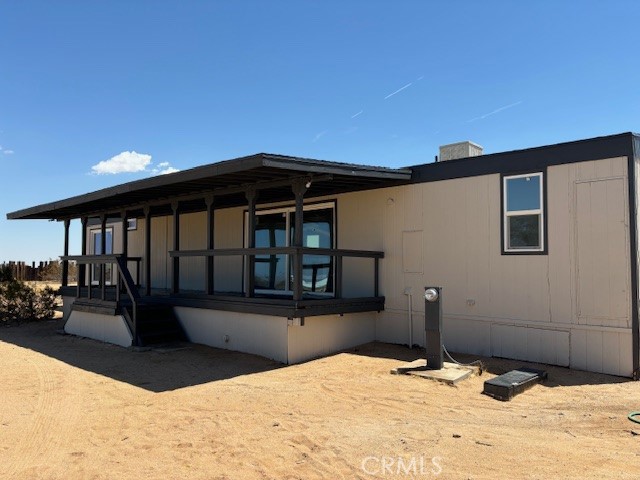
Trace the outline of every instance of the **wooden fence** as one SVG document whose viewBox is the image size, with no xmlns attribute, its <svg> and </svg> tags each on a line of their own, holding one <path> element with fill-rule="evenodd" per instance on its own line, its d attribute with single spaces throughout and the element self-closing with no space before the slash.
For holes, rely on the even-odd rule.
<svg viewBox="0 0 640 480">
<path fill-rule="evenodd" d="M 3 262 L 1 265 L 3 269 L 8 268 L 11 272 L 13 278 L 20 281 L 37 281 L 41 280 L 54 281 L 60 281 L 61 278 L 62 266 L 60 262 L 53 260 L 47 261 L 40 261 L 36 266 L 36 262 L 32 262 L 30 265 L 22 261 L 15 261 Z M 72 269 L 70 264 L 70 276 L 75 276 L 75 264 Z"/>
</svg>

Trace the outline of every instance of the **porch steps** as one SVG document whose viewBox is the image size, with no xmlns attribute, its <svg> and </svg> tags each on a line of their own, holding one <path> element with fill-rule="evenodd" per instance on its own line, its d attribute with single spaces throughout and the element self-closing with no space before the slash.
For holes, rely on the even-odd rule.
<svg viewBox="0 0 640 480">
<path fill-rule="evenodd" d="M 172 306 L 162 305 L 140 304 L 137 309 L 137 345 L 143 346 L 172 343 L 186 340 L 186 336 L 180 324 L 175 315 Z M 127 316 L 132 317 L 132 311 L 131 307 L 125 307 Z"/>
<path fill-rule="evenodd" d="M 112 301 L 106 301 L 93 299 L 77 298 L 71 306 L 71 310 L 106 315 L 117 315 L 117 304 Z"/>
</svg>

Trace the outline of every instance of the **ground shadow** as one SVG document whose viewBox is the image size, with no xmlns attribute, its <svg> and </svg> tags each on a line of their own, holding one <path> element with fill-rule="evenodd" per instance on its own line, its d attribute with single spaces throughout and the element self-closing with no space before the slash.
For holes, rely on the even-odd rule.
<svg viewBox="0 0 640 480">
<path fill-rule="evenodd" d="M 494 375 L 500 375 L 512 370 L 522 367 L 532 368 L 547 371 L 548 378 L 541 384 L 548 387 L 612 384 L 633 381 L 629 378 L 583 371 L 557 366 L 493 357 L 488 357 L 450 352 L 451 356 L 460 363 L 470 363 L 478 360 L 482 362 L 484 371 Z M 377 342 L 373 342 L 354 348 L 345 350 L 345 352 L 369 357 L 386 358 L 398 360 L 398 366 L 404 362 L 410 362 L 425 357 L 425 350 L 418 347 L 410 349 L 405 345 L 399 345 Z M 449 360 L 445 356 L 445 361 Z"/>
<path fill-rule="evenodd" d="M 62 329 L 63 323 L 59 320 L 0 327 L 0 342 L 4 342 L 35 351 L 84 370 L 89 371 L 154 392 L 163 392 L 206 383 L 283 368 L 283 364 L 258 356 L 187 343 L 160 348 L 144 349 L 125 348 L 89 339 L 57 333 Z"/>
</svg>

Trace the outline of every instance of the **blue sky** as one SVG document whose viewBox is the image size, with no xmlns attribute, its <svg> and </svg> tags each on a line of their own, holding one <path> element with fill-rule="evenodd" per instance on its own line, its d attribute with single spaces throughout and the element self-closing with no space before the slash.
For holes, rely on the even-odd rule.
<svg viewBox="0 0 640 480">
<path fill-rule="evenodd" d="M 39 261 L 62 254 L 63 228 L 58 222 L 5 220 L 8 212 L 168 171 L 260 152 L 278 153 L 330 160 L 398 167 L 432 161 L 439 145 L 469 139 L 484 146 L 486 154 L 639 129 L 640 98 L 637 25 L 640 19 L 640 1 L 385 1 L 60 1 L 0 1 L 0 260 Z M 72 253 L 79 253 L 79 231 L 72 228 Z"/>
</svg>

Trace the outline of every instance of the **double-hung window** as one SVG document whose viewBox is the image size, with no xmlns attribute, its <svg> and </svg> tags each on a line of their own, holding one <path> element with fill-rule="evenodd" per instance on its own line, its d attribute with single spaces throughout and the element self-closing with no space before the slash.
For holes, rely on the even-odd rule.
<svg viewBox="0 0 640 480">
<path fill-rule="evenodd" d="M 503 253 L 541 253 L 545 251 L 544 177 L 542 172 L 531 173 L 507 176 L 503 176 Z"/>
</svg>

